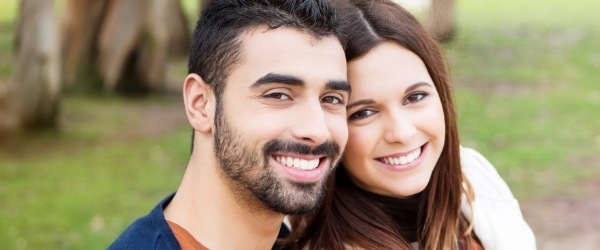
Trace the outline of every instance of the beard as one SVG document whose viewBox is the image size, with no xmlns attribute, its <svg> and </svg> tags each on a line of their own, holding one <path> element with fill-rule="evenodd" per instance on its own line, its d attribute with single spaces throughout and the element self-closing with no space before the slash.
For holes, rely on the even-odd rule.
<svg viewBox="0 0 600 250">
<path fill-rule="evenodd" d="M 326 183 L 340 157 L 341 149 L 335 142 L 328 141 L 316 147 L 311 147 L 301 143 L 276 139 L 269 141 L 261 148 L 257 146 L 245 144 L 240 133 L 233 129 L 226 120 L 222 112 L 217 109 L 215 121 L 214 151 L 223 174 L 234 183 L 234 191 L 242 196 L 250 193 L 264 205 L 273 211 L 284 214 L 293 215 L 304 215 L 309 214 L 316 210 L 322 202 L 326 189 Z M 318 155 L 325 155 L 330 161 L 326 171 L 322 179 L 315 183 L 299 183 L 288 180 L 269 164 L 271 155 L 275 153 L 291 153 L 305 155 L 309 154 Z"/>
</svg>

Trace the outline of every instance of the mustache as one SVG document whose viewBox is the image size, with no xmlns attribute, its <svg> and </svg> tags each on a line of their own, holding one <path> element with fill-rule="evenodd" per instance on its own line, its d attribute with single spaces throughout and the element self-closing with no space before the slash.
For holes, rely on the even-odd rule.
<svg viewBox="0 0 600 250">
<path fill-rule="evenodd" d="M 266 158 L 269 155 L 279 152 L 295 153 L 301 155 L 324 155 L 333 160 L 337 158 L 341 154 L 341 150 L 339 145 L 334 142 L 329 140 L 320 145 L 313 147 L 298 142 L 286 141 L 276 139 L 268 142 L 263 148 L 263 152 Z"/>
</svg>

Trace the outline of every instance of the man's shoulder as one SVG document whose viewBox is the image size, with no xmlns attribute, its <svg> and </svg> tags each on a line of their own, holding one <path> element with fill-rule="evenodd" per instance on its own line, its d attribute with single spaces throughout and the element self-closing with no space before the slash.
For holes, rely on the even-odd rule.
<svg viewBox="0 0 600 250">
<path fill-rule="evenodd" d="M 177 241 L 163 215 L 163 209 L 172 199 L 173 195 L 170 195 L 158 204 L 149 214 L 138 219 L 128 226 L 122 234 L 110 245 L 108 249 L 181 249 Z"/>
<path fill-rule="evenodd" d="M 160 239 L 160 229 L 153 225 L 151 218 L 147 215 L 138 219 L 130 225 L 128 227 L 112 244 L 108 249 L 156 249 L 157 244 Z"/>
</svg>

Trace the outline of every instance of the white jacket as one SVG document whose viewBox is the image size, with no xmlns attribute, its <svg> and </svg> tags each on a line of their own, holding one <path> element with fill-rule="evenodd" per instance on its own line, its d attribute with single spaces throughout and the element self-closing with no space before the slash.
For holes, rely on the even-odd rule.
<svg viewBox="0 0 600 250">
<path fill-rule="evenodd" d="M 524 219 L 521 213 L 518 202 L 514 197 L 507 185 L 490 162 L 486 159 L 478 152 L 469 148 L 461 147 L 461 159 L 462 171 L 472 186 L 475 196 L 472 206 L 472 211 L 467 202 L 464 195 L 461 208 L 467 219 L 471 219 L 471 211 L 473 214 L 474 230 L 485 250 L 495 250 L 536 249 L 536 243 L 534 233 Z"/>
</svg>

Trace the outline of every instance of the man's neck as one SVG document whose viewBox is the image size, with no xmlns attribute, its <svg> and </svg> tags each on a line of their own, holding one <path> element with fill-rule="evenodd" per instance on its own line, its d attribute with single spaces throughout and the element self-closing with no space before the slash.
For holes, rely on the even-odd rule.
<svg viewBox="0 0 600 250">
<path fill-rule="evenodd" d="M 181 184 L 175 196 L 164 212 L 166 219 L 178 224 L 189 232 L 202 244 L 210 249 L 270 249 L 276 239 L 283 219 L 283 215 L 270 210 L 248 193 L 244 195 L 236 194 L 231 184 L 219 171 L 217 163 L 212 154 L 204 155 L 195 154 L 191 158 Z"/>
</svg>

